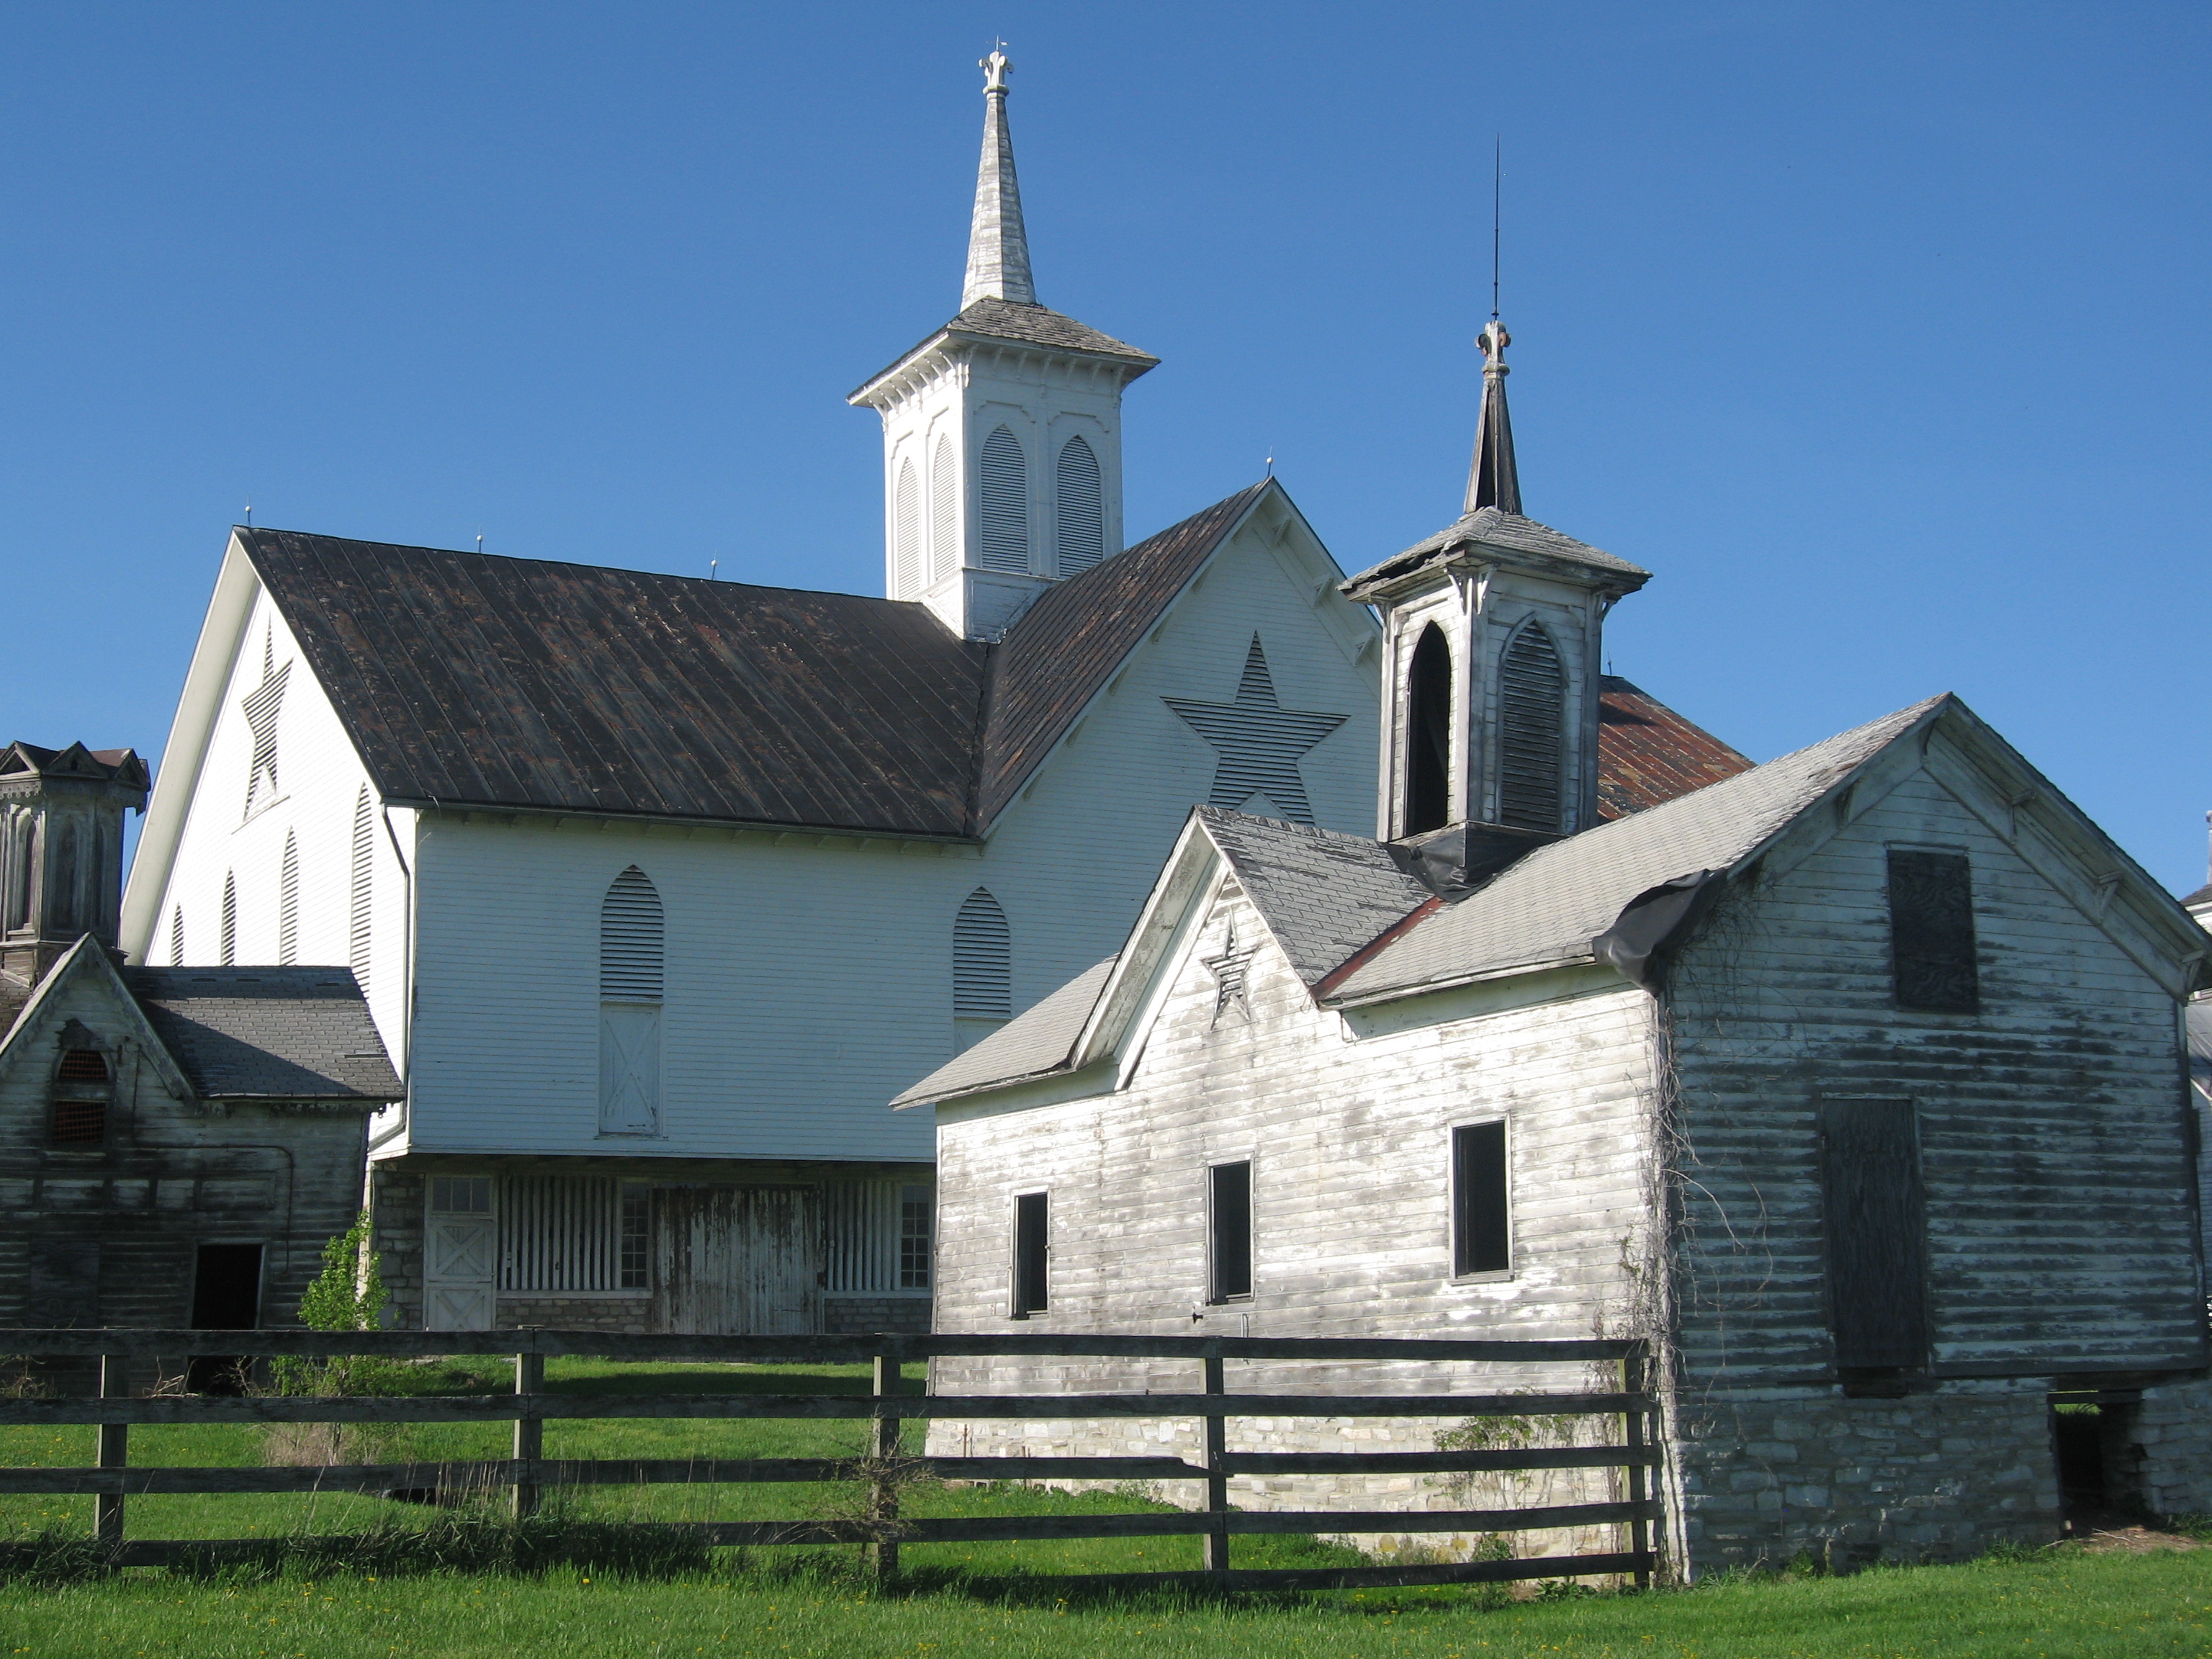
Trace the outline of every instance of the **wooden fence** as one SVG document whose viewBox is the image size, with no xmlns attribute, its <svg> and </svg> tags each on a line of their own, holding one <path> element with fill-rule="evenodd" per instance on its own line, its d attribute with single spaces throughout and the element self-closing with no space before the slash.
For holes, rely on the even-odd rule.
<svg viewBox="0 0 2212 1659">
<path fill-rule="evenodd" d="M 98 1425 L 94 1466 L 0 1468 L 0 1492 L 92 1496 L 97 1538 L 116 1565 L 157 1565 L 266 1553 L 269 1540 L 126 1540 L 124 1507 L 130 1495 L 511 1489 L 514 1515 L 536 1514 L 547 1486 L 866 1481 L 871 1492 L 863 1519 L 637 1522 L 712 1546 L 872 1544 L 878 1573 L 896 1574 L 899 1544 L 1197 1534 L 1202 1540 L 1202 1571 L 1104 1575 L 1115 1584 L 1295 1589 L 1626 1575 L 1644 1585 L 1656 1565 L 1650 1527 L 1660 1516 L 1648 1474 L 1656 1461 L 1646 1345 L 1634 1340 L 1521 1341 L 1048 1335 L 635 1336 L 545 1329 L 450 1333 L 0 1329 L 0 1353 L 100 1362 L 98 1395 L 0 1399 L 0 1425 Z M 512 1458 L 447 1463 L 244 1468 L 131 1466 L 127 1439 L 134 1425 L 513 1422 Z M 150 1362 L 181 1373 L 186 1357 L 214 1347 L 263 1357 L 418 1358 L 491 1353 L 513 1358 L 514 1392 L 477 1395 L 125 1395 L 125 1368 Z M 1239 1510 L 1230 1508 L 1227 1485 L 1234 1475 L 1390 1475 L 1621 1469 L 1624 1501 L 1466 1510 Z M 542 1455 L 545 1421 L 624 1419 L 859 1419 L 872 1425 L 870 1457 L 850 1459 L 550 1460 Z M 1615 1417 L 1619 1418 L 1620 1437 L 1603 1445 L 1397 1452 L 1238 1452 L 1227 1449 L 1232 1419 Z M 1230 1538 L 1265 1534 L 1506 1534 L 1601 1525 L 1626 1525 L 1631 1547 L 1606 1553 L 1354 1569 L 1231 1570 Z M 1617 1391 L 1286 1395 L 1229 1392 L 1224 1366 L 1230 1360 L 1388 1363 L 1598 1364 L 1619 1369 Z M 899 1457 L 899 1425 L 907 1419 L 1054 1420 L 1106 1418 L 1198 1419 L 1204 1462 L 1172 1455 Z M 899 1518 L 898 1475 L 908 1468 L 952 1480 L 1203 1481 L 1204 1507 L 1178 1513 Z M 872 1363 L 871 1394 L 546 1393 L 544 1360 L 554 1355 L 649 1362 Z M 954 1395 L 901 1393 L 902 1362 L 955 1358 L 1186 1360 L 1198 1374 L 1196 1392 Z"/>
</svg>

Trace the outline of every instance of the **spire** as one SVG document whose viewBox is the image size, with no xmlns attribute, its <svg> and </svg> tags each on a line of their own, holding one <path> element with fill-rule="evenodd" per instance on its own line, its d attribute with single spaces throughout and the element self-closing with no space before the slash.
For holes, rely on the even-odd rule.
<svg viewBox="0 0 2212 1659">
<path fill-rule="evenodd" d="M 1006 76 L 1012 65 L 1001 51 L 995 50 L 979 64 L 987 71 L 985 127 L 961 307 L 963 311 L 981 299 L 995 298 L 1026 305 L 1036 304 L 1006 114 Z"/>
<path fill-rule="evenodd" d="M 1509 371 L 1503 356 L 1510 337 L 1495 316 L 1476 341 L 1485 355 L 1484 388 L 1474 455 L 1463 510 L 1467 514 L 1492 506 L 1516 516 L 1522 513 L 1504 385 Z"/>
</svg>

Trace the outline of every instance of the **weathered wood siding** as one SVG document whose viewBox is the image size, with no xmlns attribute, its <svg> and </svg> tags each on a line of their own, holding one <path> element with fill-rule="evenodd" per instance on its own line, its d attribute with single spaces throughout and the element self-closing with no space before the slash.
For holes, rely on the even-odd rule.
<svg viewBox="0 0 2212 1659">
<path fill-rule="evenodd" d="M 1943 781 L 1917 770 L 1794 866 L 1729 896 L 1672 971 L 1666 996 L 1676 1076 L 1683 1236 L 1678 1263 L 1681 1357 L 1689 1375 L 1735 1378 L 1826 1371 L 1832 1359 L 1815 1117 L 1824 1095 L 1909 1097 L 1917 1107 L 1927 1218 L 1931 1358 L 1936 1365 L 2049 1374 L 2081 1364 L 2152 1368 L 2202 1364 L 2204 1337 L 2191 1150 L 2186 1135 L 2174 1001 L 2090 917 L 2031 866 Z M 1978 1014 L 1902 1012 L 1892 1004 L 1885 856 L 1894 845 L 1964 849 L 1972 859 L 1982 998 Z"/>
</svg>

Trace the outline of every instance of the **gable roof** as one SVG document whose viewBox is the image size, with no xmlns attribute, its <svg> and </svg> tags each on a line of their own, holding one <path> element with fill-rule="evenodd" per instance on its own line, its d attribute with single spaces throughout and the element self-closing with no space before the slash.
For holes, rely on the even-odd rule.
<svg viewBox="0 0 2212 1659">
<path fill-rule="evenodd" d="M 1598 809 L 1601 821 L 1628 816 L 1752 769 L 1754 763 L 1625 679 L 1611 674 L 1601 678 L 1599 742 Z"/>
<path fill-rule="evenodd" d="M 1367 838 L 1201 805 L 1194 815 L 1222 854 L 1301 979 L 1311 988 L 1351 956 L 1431 898 L 1429 889 L 1399 866 L 1384 844 Z"/>
<path fill-rule="evenodd" d="M 383 798 L 394 802 L 700 819 L 931 836 L 977 836 L 1011 801 L 1083 709 L 1267 489 L 1272 481 L 1249 488 L 1047 591 L 995 646 L 957 638 L 919 604 L 240 527 L 237 541 L 290 627 Z"/>
<path fill-rule="evenodd" d="M 247 967 L 219 968 L 170 967 L 125 969 L 123 980 L 201 1099 L 356 1102 L 368 1105 L 398 1100 L 404 1093 L 352 972 L 344 967 Z"/>
</svg>

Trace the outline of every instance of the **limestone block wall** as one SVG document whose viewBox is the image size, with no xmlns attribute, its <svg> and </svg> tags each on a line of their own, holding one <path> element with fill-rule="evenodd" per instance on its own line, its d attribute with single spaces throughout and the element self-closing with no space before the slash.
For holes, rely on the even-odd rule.
<svg viewBox="0 0 2212 1659">
<path fill-rule="evenodd" d="M 423 1325 L 423 1259 L 425 1176 L 419 1172 L 374 1163 L 369 1168 L 369 1206 L 372 1216 L 372 1246 L 379 1255 L 381 1278 L 389 1297 L 384 1317 L 387 1328 L 418 1331 Z"/>
<path fill-rule="evenodd" d="M 2119 1419 L 2127 1454 L 2130 1494 L 2151 1515 L 2162 1517 L 2212 1513 L 2212 1382 L 2194 1380 L 2145 1387 L 2140 1404 Z"/>
<path fill-rule="evenodd" d="M 927 1292 L 902 1295 L 843 1295 L 833 1293 L 823 1299 L 823 1330 L 830 1334 L 864 1334 L 878 1333 L 927 1334 L 931 1328 L 933 1303 Z"/>
</svg>

